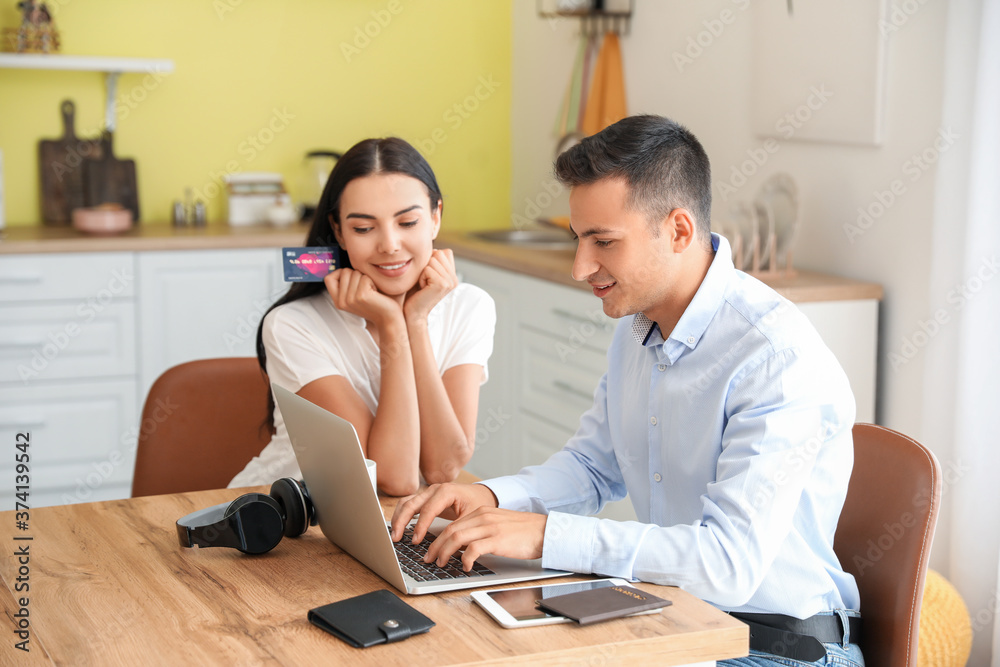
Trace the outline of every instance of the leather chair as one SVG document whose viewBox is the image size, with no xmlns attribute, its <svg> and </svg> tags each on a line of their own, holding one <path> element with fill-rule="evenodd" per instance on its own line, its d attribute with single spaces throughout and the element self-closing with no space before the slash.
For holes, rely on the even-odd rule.
<svg viewBox="0 0 1000 667">
<path fill-rule="evenodd" d="M 272 434 L 266 425 L 269 412 L 270 387 L 255 358 L 216 358 L 183 363 L 164 372 L 151 387 L 143 408 L 132 489 L 132 497 L 211 489 L 225 488 L 229 482 L 270 440 Z"/>
<path fill-rule="evenodd" d="M 834 547 L 844 569 L 854 575 L 859 586 L 863 624 L 861 646 L 867 665 L 882 667 L 915 667 L 917 663 L 919 616 L 930 550 L 939 510 L 942 486 L 940 466 L 932 452 L 911 438 L 881 426 L 860 423 L 853 428 L 855 459 L 846 500 L 835 536 Z"/>
</svg>

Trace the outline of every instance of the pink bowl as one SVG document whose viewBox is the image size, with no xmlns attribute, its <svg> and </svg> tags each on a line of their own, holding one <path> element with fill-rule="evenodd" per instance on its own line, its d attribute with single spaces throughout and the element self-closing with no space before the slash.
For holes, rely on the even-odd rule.
<svg viewBox="0 0 1000 667">
<path fill-rule="evenodd" d="M 113 234 L 125 232 L 132 228 L 133 222 L 131 210 L 118 207 L 102 206 L 88 208 L 79 208 L 72 211 L 72 226 L 81 232 L 99 234 Z"/>
</svg>

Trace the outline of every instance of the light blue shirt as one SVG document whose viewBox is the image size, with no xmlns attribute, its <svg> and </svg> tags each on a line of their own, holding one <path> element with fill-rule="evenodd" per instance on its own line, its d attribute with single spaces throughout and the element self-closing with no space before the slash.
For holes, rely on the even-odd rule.
<svg viewBox="0 0 1000 667">
<path fill-rule="evenodd" d="M 667 340 L 642 313 L 621 320 L 608 352 L 608 370 L 595 391 L 594 403 L 565 447 L 541 465 L 486 482 L 503 508 L 548 514 L 543 551 L 543 566 L 677 586 L 727 611 L 779 613 L 802 618 L 833 609 L 860 609 L 855 578 L 843 571 L 831 546 L 852 470 L 855 403 L 847 377 L 814 328 L 793 304 L 753 277 L 734 269 L 727 239 L 712 234 L 716 255 L 701 286 Z M 605 504 L 629 495 L 639 522 L 621 522 L 591 517 Z"/>
</svg>

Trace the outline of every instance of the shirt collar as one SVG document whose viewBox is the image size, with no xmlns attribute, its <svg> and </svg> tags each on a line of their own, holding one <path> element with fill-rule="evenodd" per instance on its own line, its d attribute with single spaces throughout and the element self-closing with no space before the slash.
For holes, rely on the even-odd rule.
<svg viewBox="0 0 1000 667">
<path fill-rule="evenodd" d="M 634 338 L 640 345 L 645 345 L 649 339 L 657 325 L 644 314 L 640 312 L 634 316 L 631 327 L 631 331 Z"/>
<path fill-rule="evenodd" d="M 731 249 L 727 240 L 713 232 L 710 237 L 715 255 L 709 270 L 692 300 L 667 339 L 679 343 L 690 350 L 695 347 L 710 323 L 723 299 L 727 285 L 734 271 Z M 643 313 L 639 313 L 634 316 L 631 328 L 633 336 L 638 343 L 645 346 L 662 344 L 664 341 L 656 323 L 652 321 Z M 670 354 L 671 360 L 675 360 L 679 353 L 679 347 L 677 353 Z"/>
</svg>

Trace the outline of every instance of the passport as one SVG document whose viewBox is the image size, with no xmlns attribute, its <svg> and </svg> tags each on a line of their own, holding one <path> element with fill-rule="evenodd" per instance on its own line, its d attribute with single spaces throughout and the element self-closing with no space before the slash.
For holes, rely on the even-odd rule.
<svg viewBox="0 0 1000 667">
<path fill-rule="evenodd" d="M 576 621 L 581 625 L 585 625 L 672 605 L 671 601 L 656 596 L 630 586 L 611 586 L 550 597 L 536 602 L 537 607 L 549 613 L 561 615 Z"/>
<path fill-rule="evenodd" d="M 282 249 L 284 276 L 285 282 L 322 282 L 328 273 L 334 271 L 337 267 L 337 260 L 339 253 L 339 247 L 314 246 L 310 247 L 286 247 Z"/>
</svg>

